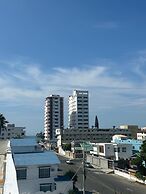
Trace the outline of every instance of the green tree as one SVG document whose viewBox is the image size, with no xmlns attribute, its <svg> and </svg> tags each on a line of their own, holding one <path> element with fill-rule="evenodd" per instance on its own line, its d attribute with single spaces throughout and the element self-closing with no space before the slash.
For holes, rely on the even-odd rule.
<svg viewBox="0 0 146 194">
<path fill-rule="evenodd" d="M 64 151 L 71 151 L 71 144 L 63 144 L 62 147 Z"/>
<path fill-rule="evenodd" d="M 132 164 L 137 165 L 138 171 L 136 174 L 137 177 L 143 180 L 145 180 L 146 172 L 146 141 L 144 141 L 141 147 L 141 151 L 140 152 L 137 156 L 132 162 Z"/>
<path fill-rule="evenodd" d="M 44 139 L 44 133 L 42 132 L 38 133 L 37 132 L 36 137 L 38 142 L 42 141 L 43 143 Z"/>
<path fill-rule="evenodd" d="M 2 113 L 0 113 L 0 135 L 2 130 L 2 129 L 6 129 L 6 123 L 8 123 L 8 122 L 5 117 L 4 117 Z"/>
<path fill-rule="evenodd" d="M 67 193 L 70 194 L 76 194 L 76 191 L 72 190 L 71 190 Z"/>
</svg>

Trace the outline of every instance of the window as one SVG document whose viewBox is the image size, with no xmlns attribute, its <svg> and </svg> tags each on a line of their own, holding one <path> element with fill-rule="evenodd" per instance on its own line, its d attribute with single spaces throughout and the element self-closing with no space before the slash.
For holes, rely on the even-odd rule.
<svg viewBox="0 0 146 194">
<path fill-rule="evenodd" d="M 122 147 L 122 152 L 126 152 L 126 147 Z"/>
<path fill-rule="evenodd" d="M 52 191 L 56 190 L 56 183 L 42 183 L 44 184 L 40 184 L 40 191 L 47 192 L 48 191 Z"/>
<path fill-rule="evenodd" d="M 17 180 L 27 179 L 25 178 L 27 178 L 27 169 L 25 168 L 17 168 L 16 170 L 17 176 Z"/>
<path fill-rule="evenodd" d="M 104 146 L 99 146 L 99 152 L 104 153 Z"/>
<path fill-rule="evenodd" d="M 47 191 L 52 191 L 52 183 L 42 183 L 44 184 L 40 184 L 40 191 L 46 192 Z"/>
<path fill-rule="evenodd" d="M 39 167 L 39 178 L 49 178 L 50 176 L 50 167 Z"/>
</svg>

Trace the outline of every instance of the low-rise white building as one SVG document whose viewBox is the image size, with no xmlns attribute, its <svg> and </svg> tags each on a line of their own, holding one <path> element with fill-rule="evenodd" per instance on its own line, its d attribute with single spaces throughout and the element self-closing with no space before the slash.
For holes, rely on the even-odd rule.
<svg viewBox="0 0 146 194">
<path fill-rule="evenodd" d="M 6 178 L 4 188 L 4 192 L 3 194 L 43 194 L 43 193 L 48 194 L 68 194 L 68 191 L 73 189 L 73 182 L 67 178 L 63 176 L 58 176 L 58 169 L 60 162 L 55 152 L 42 149 L 39 145 L 37 145 L 33 138 L 27 138 L 25 139 L 15 139 L 11 140 L 11 143 L 12 153 L 10 148 L 9 151 L 10 149 L 6 162 Z M 13 175 L 14 177 L 14 182 L 12 179 Z"/>
<path fill-rule="evenodd" d="M 53 151 L 48 151 L 46 152 L 36 153 L 32 153 L 14 154 L 14 161 L 16 169 L 17 175 L 18 184 L 19 192 L 21 194 L 27 193 L 28 194 L 34 194 L 39 192 L 42 191 L 44 192 L 49 191 L 48 193 L 56 194 L 56 190 L 59 189 L 54 179 L 57 178 L 58 169 L 58 165 L 61 163 Z"/>
<path fill-rule="evenodd" d="M 145 141 L 146 139 L 146 133 L 144 132 L 140 132 L 142 133 L 137 133 L 137 140 Z"/>
<path fill-rule="evenodd" d="M 95 155 L 103 157 L 114 160 L 125 159 L 129 159 L 132 155 L 132 145 L 130 144 L 124 144 L 108 143 L 94 143 L 92 144 L 93 146 L 93 151 L 90 151 L 90 153 Z"/>
<path fill-rule="evenodd" d="M 120 135 L 114 135 L 112 138 L 112 142 L 111 140 L 112 143 L 123 144 L 131 144 L 132 146 L 132 153 L 134 154 L 138 152 L 140 152 L 141 146 L 143 142 L 141 141 L 143 140 L 130 139 L 126 137 L 128 136 Z"/>
</svg>

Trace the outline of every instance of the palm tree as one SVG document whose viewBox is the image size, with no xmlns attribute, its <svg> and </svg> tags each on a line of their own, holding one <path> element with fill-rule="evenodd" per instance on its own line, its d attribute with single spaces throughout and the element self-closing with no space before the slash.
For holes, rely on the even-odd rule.
<svg viewBox="0 0 146 194">
<path fill-rule="evenodd" d="M 0 113 L 0 133 L 1 135 L 1 131 L 3 128 L 6 129 L 6 123 L 8 123 L 8 122 L 5 117 L 4 117 L 2 113 Z"/>
</svg>

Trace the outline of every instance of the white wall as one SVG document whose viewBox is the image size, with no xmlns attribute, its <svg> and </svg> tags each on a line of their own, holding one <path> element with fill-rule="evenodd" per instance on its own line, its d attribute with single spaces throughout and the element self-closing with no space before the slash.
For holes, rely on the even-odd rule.
<svg viewBox="0 0 146 194">
<path fill-rule="evenodd" d="M 120 152 L 118 152 L 118 158 L 129 159 L 132 155 L 132 144 L 118 144 L 119 149 L 120 147 Z M 126 152 L 122 152 L 122 148 L 125 147 L 126 147 Z"/>
<path fill-rule="evenodd" d="M 12 155 L 11 153 L 7 153 L 6 164 L 6 173 L 5 177 L 4 190 L 3 194 L 19 194 L 18 187 L 17 183 L 16 172 L 13 160 Z"/>
<path fill-rule="evenodd" d="M 18 186 L 20 193 L 21 194 L 26 194 L 26 193 L 30 194 L 34 194 L 34 193 L 39 191 L 40 189 L 40 184 L 43 183 L 54 183 L 54 178 L 58 177 L 57 176 L 58 170 L 57 172 L 58 166 L 59 165 L 53 165 L 52 164 L 51 169 L 54 169 L 52 170 L 54 171 L 50 170 L 50 178 L 39 178 L 39 170 L 38 166 L 28 166 L 27 169 L 27 179 L 25 180 L 18 180 Z"/>
<path fill-rule="evenodd" d="M 56 182 L 56 190 L 52 192 L 48 191 L 49 192 L 44 192 L 40 191 L 35 193 L 31 193 L 33 194 L 68 194 L 68 191 L 73 189 L 73 185 L 72 181 L 59 181 L 61 182 Z M 30 194 L 30 193 L 24 193 L 26 194 Z"/>
<path fill-rule="evenodd" d="M 129 174 L 131 173 L 126 173 L 119 170 L 114 170 L 114 172 L 115 174 L 123 177 L 128 179 L 132 181 L 141 183 L 146 184 L 146 181 L 143 181 L 139 179 L 132 175 Z"/>
</svg>

